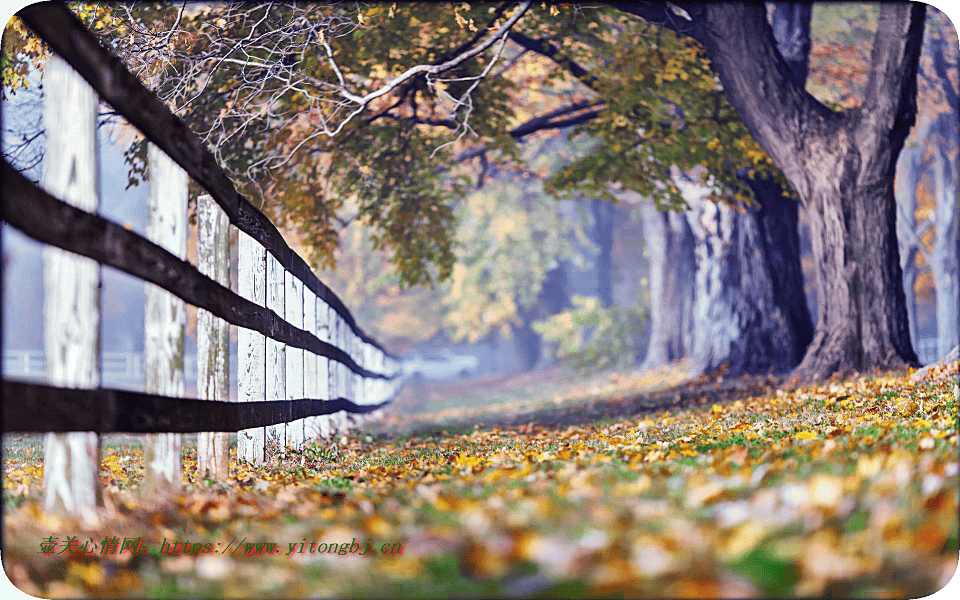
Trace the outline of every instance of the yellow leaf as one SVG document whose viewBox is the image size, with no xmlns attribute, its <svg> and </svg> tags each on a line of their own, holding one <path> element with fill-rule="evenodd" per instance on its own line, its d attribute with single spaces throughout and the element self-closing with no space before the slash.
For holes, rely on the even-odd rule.
<svg viewBox="0 0 960 600">
<path fill-rule="evenodd" d="M 796 434 L 795 436 L 797 439 L 806 440 L 814 439 L 818 436 L 815 432 L 809 431 L 803 431 Z"/>
</svg>

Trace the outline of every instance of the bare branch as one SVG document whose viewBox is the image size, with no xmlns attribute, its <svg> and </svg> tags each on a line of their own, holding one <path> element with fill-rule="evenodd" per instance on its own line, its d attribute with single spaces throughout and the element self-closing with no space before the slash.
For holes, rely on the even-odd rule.
<svg viewBox="0 0 960 600">
<path fill-rule="evenodd" d="M 356 95 L 347 90 L 342 74 L 336 65 L 332 55 L 332 50 L 326 41 L 322 42 L 326 50 L 332 66 L 336 72 L 340 83 L 340 93 L 346 98 L 357 104 L 365 106 L 373 100 L 389 93 L 402 83 L 420 74 L 431 75 L 441 73 L 452 69 L 473 57 L 478 55 L 498 41 L 504 39 L 512 28 L 527 11 L 531 4 L 531 0 L 526 0 L 517 8 L 511 16 L 497 31 L 475 47 L 445 62 L 435 65 L 417 65 L 402 73 L 380 88 L 363 96 Z"/>
</svg>

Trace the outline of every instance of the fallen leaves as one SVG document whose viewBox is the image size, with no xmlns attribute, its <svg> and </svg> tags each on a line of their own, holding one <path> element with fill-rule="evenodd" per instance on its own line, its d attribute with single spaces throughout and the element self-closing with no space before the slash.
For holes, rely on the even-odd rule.
<svg viewBox="0 0 960 600">
<path fill-rule="evenodd" d="M 288 451 L 287 463 L 260 468 L 232 463 L 230 481 L 210 488 L 197 479 L 192 449 L 185 455 L 186 492 L 166 500 L 138 498 L 141 454 L 129 447 L 106 452 L 100 473 L 108 503 L 116 508 L 94 532 L 81 524 L 43 516 L 36 504 L 43 471 L 33 454 L 5 459 L 4 480 L 5 513 L 4 564 L 16 585 L 37 595 L 199 595 L 221 596 L 408 595 L 411 583 L 428 596 L 537 594 L 718 595 L 923 595 L 933 591 L 955 566 L 958 542 L 958 405 L 953 380 L 934 377 L 912 385 L 906 376 L 885 374 L 724 402 L 722 397 L 684 409 L 656 411 L 554 428 L 528 423 L 515 427 L 470 426 L 468 432 L 415 435 L 365 435 L 339 439 L 336 453 L 317 447 Z M 147 547 L 158 547 L 164 537 L 234 547 L 241 540 L 279 542 L 278 555 L 212 554 L 131 558 L 37 556 L 37 543 L 47 535 L 142 537 Z M 378 547 L 372 556 L 287 552 L 287 545 L 317 541 L 348 542 L 354 539 Z M 382 543 L 402 544 L 402 554 L 380 552 Z M 553 407 L 554 390 L 544 400 Z"/>
</svg>

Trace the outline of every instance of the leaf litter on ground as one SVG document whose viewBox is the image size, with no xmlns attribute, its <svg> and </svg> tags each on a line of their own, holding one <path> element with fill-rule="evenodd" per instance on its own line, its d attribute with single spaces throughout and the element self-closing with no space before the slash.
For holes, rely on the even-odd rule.
<svg viewBox="0 0 960 600">
<path fill-rule="evenodd" d="M 184 450 L 184 492 L 166 499 L 141 497 L 142 453 L 136 444 L 106 447 L 100 471 L 105 505 L 94 525 L 41 512 L 42 454 L 15 436 L 5 436 L 3 563 L 9 578 L 22 590 L 41 597 L 108 596 L 304 597 L 591 596 L 662 596 L 737 597 L 813 595 L 915 597 L 932 593 L 952 578 L 958 560 L 958 393 L 956 361 L 919 373 L 881 373 L 784 390 L 765 378 L 679 383 L 681 376 L 659 373 L 671 385 L 658 391 L 647 374 L 607 376 L 558 393 L 550 388 L 539 406 L 531 398 L 455 414 L 449 409 L 430 426 L 429 412 L 413 418 L 398 412 L 363 430 L 286 453 L 284 460 L 258 468 L 231 460 L 230 480 L 216 485 L 197 476 L 195 447 Z M 194 555 L 120 554 L 40 555 L 40 542 L 50 536 L 102 542 L 105 537 L 141 538 L 148 548 L 159 548 L 165 539 L 224 546 L 234 540 L 279 543 L 278 554 L 215 553 Z M 311 542 L 351 543 L 373 548 L 366 555 L 309 552 Z"/>
</svg>

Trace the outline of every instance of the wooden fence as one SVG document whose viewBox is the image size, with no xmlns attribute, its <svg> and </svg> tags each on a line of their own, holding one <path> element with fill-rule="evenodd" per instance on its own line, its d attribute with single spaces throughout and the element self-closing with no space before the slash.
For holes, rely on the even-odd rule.
<svg viewBox="0 0 960 600">
<path fill-rule="evenodd" d="M 45 65 L 44 90 L 45 157 L 41 187 L 28 180 L 4 160 L 2 179 L 3 220 L 47 246 L 44 251 L 44 328 L 47 382 L 3 381 L 3 431 L 45 432 L 44 501 L 45 509 L 91 516 L 98 500 L 99 432 L 144 432 L 145 491 L 180 487 L 181 433 L 198 431 L 198 463 L 202 475 L 227 478 L 227 432 L 237 432 L 238 458 L 257 465 L 288 448 L 348 427 L 351 415 L 368 415 L 390 402 L 398 388 L 399 361 L 360 329 L 343 303 L 286 244 L 276 227 L 241 195 L 198 137 L 106 50 L 63 4 L 40 2 L 24 9 L 17 15 L 58 54 Z M 148 139 L 149 213 L 146 237 L 98 216 L 96 118 L 99 95 Z M 145 339 L 146 394 L 101 387 L 99 272 L 101 263 L 146 280 Z M 184 399 L 185 302 L 197 306 L 197 399 Z M 188 176 L 208 192 L 198 199 L 198 266 L 186 262 Z M 228 324 L 238 326 L 239 402 L 227 402 Z M 230 226 L 238 228 L 239 295 L 229 290 Z"/>
</svg>

